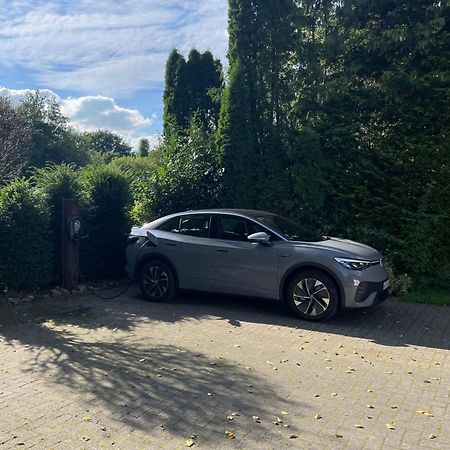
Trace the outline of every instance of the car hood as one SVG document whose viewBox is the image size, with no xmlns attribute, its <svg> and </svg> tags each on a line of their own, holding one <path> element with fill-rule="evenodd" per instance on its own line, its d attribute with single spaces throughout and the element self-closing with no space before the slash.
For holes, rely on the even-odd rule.
<svg viewBox="0 0 450 450">
<path fill-rule="evenodd" d="M 381 254 L 373 248 L 364 244 L 349 240 L 331 237 L 319 242 L 290 242 L 296 247 L 303 247 L 314 248 L 321 250 L 329 251 L 337 256 L 349 257 L 359 259 L 377 260 L 377 259 L 381 258 Z"/>
</svg>

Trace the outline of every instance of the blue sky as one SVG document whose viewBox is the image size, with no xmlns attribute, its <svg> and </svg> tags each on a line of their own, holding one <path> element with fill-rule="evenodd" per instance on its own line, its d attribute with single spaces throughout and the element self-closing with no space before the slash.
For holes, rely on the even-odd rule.
<svg viewBox="0 0 450 450">
<path fill-rule="evenodd" d="M 0 0 L 0 95 L 7 95 L 15 102 L 19 101 L 27 91 L 38 89 L 60 101 L 64 112 L 71 120 L 73 125 L 82 130 L 108 128 L 120 133 L 132 143 L 144 135 L 153 139 L 162 132 L 162 98 L 165 62 L 171 49 L 176 47 L 186 55 L 193 46 L 202 51 L 209 50 L 224 62 L 227 48 L 227 0 L 61 0 L 57 1 L 31 0 Z"/>
</svg>

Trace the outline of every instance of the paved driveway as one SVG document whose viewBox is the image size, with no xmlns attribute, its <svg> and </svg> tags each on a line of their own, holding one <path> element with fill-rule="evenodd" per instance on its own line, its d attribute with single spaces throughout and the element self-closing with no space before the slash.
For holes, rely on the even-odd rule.
<svg viewBox="0 0 450 450">
<path fill-rule="evenodd" d="M 391 300 L 371 311 L 349 311 L 325 324 L 311 324 L 293 319 L 280 304 L 253 300 L 190 294 L 166 304 L 154 304 L 143 301 L 134 287 L 128 294 L 116 300 L 106 301 L 89 296 L 68 300 L 52 299 L 18 307 L 0 306 L 0 448 L 85 449 L 115 448 L 128 449 L 186 448 L 187 443 L 197 448 L 282 449 L 286 448 L 331 449 L 450 448 L 449 392 L 450 382 L 450 308 L 408 304 Z"/>
</svg>

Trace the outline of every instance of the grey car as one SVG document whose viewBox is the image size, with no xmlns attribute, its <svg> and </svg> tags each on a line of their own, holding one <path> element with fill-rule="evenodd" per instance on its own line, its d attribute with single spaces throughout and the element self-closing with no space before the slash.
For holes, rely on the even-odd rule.
<svg viewBox="0 0 450 450">
<path fill-rule="evenodd" d="M 161 301 L 172 299 L 179 289 L 195 290 L 272 299 L 286 302 L 294 313 L 301 318 L 316 321 L 331 318 L 341 308 L 362 308 L 378 304 L 387 297 L 389 284 L 387 272 L 383 267 L 381 254 L 369 246 L 348 240 L 318 235 L 278 215 L 263 211 L 224 209 L 213 209 L 178 213 L 161 218 L 139 228 L 133 228 L 129 239 L 127 251 L 127 274 L 139 282 L 143 294 L 148 300 Z"/>
</svg>

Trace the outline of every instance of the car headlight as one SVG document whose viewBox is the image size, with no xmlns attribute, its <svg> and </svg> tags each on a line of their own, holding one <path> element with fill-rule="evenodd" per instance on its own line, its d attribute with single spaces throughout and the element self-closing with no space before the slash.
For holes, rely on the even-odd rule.
<svg viewBox="0 0 450 450">
<path fill-rule="evenodd" d="M 334 260 L 346 268 L 352 270 L 362 270 L 366 269 L 371 266 L 376 265 L 380 263 L 380 260 L 371 261 L 369 260 L 363 260 L 344 258 L 334 258 Z"/>
</svg>

